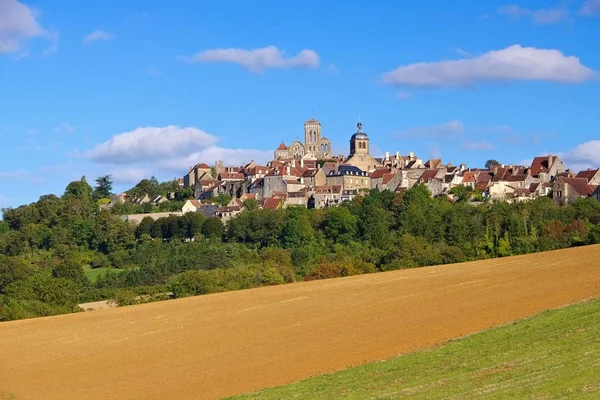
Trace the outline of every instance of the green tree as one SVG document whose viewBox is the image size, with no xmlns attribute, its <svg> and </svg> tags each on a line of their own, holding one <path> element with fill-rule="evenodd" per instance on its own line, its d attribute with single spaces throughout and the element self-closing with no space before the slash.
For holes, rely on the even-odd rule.
<svg viewBox="0 0 600 400">
<path fill-rule="evenodd" d="M 78 198 L 86 199 L 90 199 L 92 196 L 93 190 L 91 186 L 87 182 L 85 176 L 82 176 L 81 180 L 72 182 L 66 187 L 64 195 L 66 197 L 70 197 L 70 196 Z"/>
<path fill-rule="evenodd" d="M 113 183 L 111 175 L 106 175 L 96 178 L 96 184 L 93 191 L 93 196 L 95 200 L 103 199 L 104 198 L 108 198 L 111 196 Z"/>
<path fill-rule="evenodd" d="M 220 239 L 223 235 L 224 231 L 224 227 L 222 221 L 217 217 L 211 217 L 205 220 L 202 226 L 202 233 L 205 237 L 209 238 L 213 238 Z"/>
<path fill-rule="evenodd" d="M 486 169 L 492 169 L 492 168 L 500 165 L 500 164 L 497 160 L 491 159 L 486 161 L 485 166 Z"/>
</svg>

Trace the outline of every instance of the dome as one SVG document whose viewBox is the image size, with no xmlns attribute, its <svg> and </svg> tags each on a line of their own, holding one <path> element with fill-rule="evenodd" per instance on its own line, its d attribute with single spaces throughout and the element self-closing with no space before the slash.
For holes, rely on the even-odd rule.
<svg viewBox="0 0 600 400">
<path fill-rule="evenodd" d="M 367 140 L 369 139 L 367 134 L 363 132 L 358 132 L 354 134 L 353 134 L 351 138 L 351 140 L 359 139 L 360 140 Z"/>
<path fill-rule="evenodd" d="M 351 140 L 357 140 L 355 139 L 364 140 L 368 140 L 368 136 L 366 133 L 362 132 L 362 124 L 363 123 L 359 122 L 357 124 L 357 132 L 352 135 Z"/>
</svg>

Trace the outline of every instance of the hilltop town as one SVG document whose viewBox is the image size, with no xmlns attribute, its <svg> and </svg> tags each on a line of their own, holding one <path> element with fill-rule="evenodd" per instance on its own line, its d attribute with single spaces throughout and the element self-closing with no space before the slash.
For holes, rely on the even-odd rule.
<svg viewBox="0 0 600 400">
<path fill-rule="evenodd" d="M 294 206 L 317 208 L 335 206 L 375 189 L 402 193 L 417 184 L 424 184 L 434 197 L 445 196 L 451 200 L 466 199 L 475 205 L 487 200 L 513 202 L 527 201 L 543 196 L 551 197 L 562 205 L 583 197 L 594 197 L 600 201 L 600 169 L 590 169 L 576 172 L 566 169 L 559 156 L 551 155 L 533 158 L 530 165 L 503 165 L 491 159 L 484 168 L 473 168 L 463 164 L 456 166 L 451 163 L 444 164 L 441 159 L 424 160 L 412 152 L 405 154 L 386 152 L 383 157 L 374 157 L 370 150 L 370 140 L 360 121 L 351 137 L 348 156 L 332 154 L 332 142 L 322 134 L 321 122 L 312 118 L 304 122 L 304 142 L 296 140 L 287 146 L 283 141 L 274 151 L 273 160 L 263 165 L 251 162 L 236 166 L 228 166 L 219 161 L 212 166 L 202 162 L 190 167 L 189 171 L 177 181 L 179 188 L 193 190 L 193 198 L 186 202 L 180 212 L 152 213 L 152 219 L 174 214 L 200 211 L 209 216 L 219 216 L 224 222 L 245 209 L 246 201 L 251 200 L 260 208 L 273 209 Z M 136 204 L 169 202 L 169 197 L 143 195 L 130 201 Z M 227 204 L 215 204 L 217 198 L 229 200 Z M 141 220 L 142 214 L 129 217 L 133 222 Z M 127 201 L 124 194 L 112 201 Z"/>
</svg>

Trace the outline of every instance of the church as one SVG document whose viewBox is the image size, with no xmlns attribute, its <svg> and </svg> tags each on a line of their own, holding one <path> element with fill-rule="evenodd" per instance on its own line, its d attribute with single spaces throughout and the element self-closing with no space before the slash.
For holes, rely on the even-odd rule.
<svg viewBox="0 0 600 400">
<path fill-rule="evenodd" d="M 369 143 L 369 138 L 367 134 L 362 131 L 362 124 L 359 120 L 357 124 L 357 132 L 352 135 L 350 141 L 350 152 L 349 156 L 344 163 L 354 166 L 363 171 L 370 172 L 374 171 L 381 163 L 370 154 Z"/>
<path fill-rule="evenodd" d="M 313 118 L 304 123 L 304 143 L 297 140 L 288 146 L 282 142 L 274 153 L 274 160 L 294 159 L 309 158 L 324 159 L 332 156 L 332 148 L 331 141 L 322 135 L 321 130 L 321 122 Z"/>
</svg>

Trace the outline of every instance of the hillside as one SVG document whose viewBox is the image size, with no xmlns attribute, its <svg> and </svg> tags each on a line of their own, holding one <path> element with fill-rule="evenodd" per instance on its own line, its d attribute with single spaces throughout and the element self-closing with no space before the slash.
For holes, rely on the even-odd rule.
<svg viewBox="0 0 600 400">
<path fill-rule="evenodd" d="M 600 296 L 599 245 L 467 263 L 364 275 L 216 294 L 95 312 L 0 323 L 0 359 L 11 361 L 0 363 L 1 396 L 15 399 L 146 399 L 217 398 L 271 387 L 424 348 L 549 309 Z"/>
<path fill-rule="evenodd" d="M 535 398 L 540 399 L 573 397 L 577 398 L 596 399 L 600 397 L 600 340 L 600 299 L 543 312 L 530 318 L 453 341 L 442 346 L 398 357 L 382 362 L 376 362 L 334 373 L 316 377 L 288 385 L 242 396 L 238 399 L 289 399 L 302 400 L 408 398 L 437 400 L 451 398 L 484 399 L 496 398 L 507 399 Z"/>
</svg>

